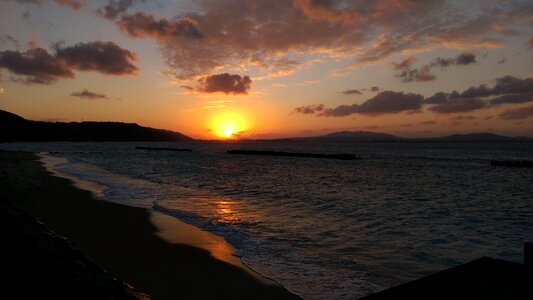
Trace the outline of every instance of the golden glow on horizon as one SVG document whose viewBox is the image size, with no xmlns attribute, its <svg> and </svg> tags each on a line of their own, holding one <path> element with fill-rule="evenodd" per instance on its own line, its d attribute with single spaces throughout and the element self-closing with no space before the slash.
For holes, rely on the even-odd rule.
<svg viewBox="0 0 533 300">
<path fill-rule="evenodd" d="M 248 123 L 242 115 L 232 112 L 223 112 L 213 118 L 211 124 L 210 128 L 212 132 L 215 136 L 219 138 L 230 139 L 236 135 L 248 129 L 249 126 Z"/>
</svg>

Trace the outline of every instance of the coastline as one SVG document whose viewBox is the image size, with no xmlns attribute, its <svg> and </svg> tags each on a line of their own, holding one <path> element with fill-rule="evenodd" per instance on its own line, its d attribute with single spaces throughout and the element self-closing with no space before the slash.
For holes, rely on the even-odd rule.
<svg viewBox="0 0 533 300">
<path fill-rule="evenodd" d="M 0 152 L 0 157 L 3 167 L 2 189 L 12 203 L 45 222 L 53 231 L 69 239 L 73 246 L 78 249 L 97 265 L 149 295 L 154 299 L 191 298 L 246 298 L 269 299 L 297 299 L 298 297 L 280 286 L 263 278 L 243 265 L 238 258 L 231 255 L 232 250 L 222 243 L 200 235 L 197 228 L 181 222 L 145 209 L 96 200 L 91 192 L 74 187 L 68 179 L 52 176 L 38 160 L 34 154 L 18 152 Z M 206 248 L 220 249 L 213 256 Z M 231 264 L 223 261 L 224 257 L 235 260 Z M 194 246 L 182 244 L 188 240 L 192 240 Z"/>
</svg>

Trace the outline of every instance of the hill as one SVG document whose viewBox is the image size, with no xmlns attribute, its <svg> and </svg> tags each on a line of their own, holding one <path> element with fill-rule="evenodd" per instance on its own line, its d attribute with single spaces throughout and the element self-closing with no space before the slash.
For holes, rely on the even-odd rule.
<svg viewBox="0 0 533 300">
<path fill-rule="evenodd" d="M 380 133 L 361 131 L 342 131 L 338 132 L 331 133 L 323 136 L 313 137 L 316 139 L 320 139 L 340 141 L 394 141 L 403 140 L 405 139 L 390 134 Z"/>
<path fill-rule="evenodd" d="M 528 138 L 516 137 L 510 137 L 489 133 L 472 133 L 470 134 L 455 134 L 447 136 L 433 138 L 425 139 L 426 140 L 435 141 L 458 142 L 493 142 L 521 140 L 527 139 Z"/>
<path fill-rule="evenodd" d="M 275 139 L 281 141 L 313 141 L 336 142 L 419 142 L 531 142 L 533 139 L 525 137 L 511 137 L 488 133 L 455 134 L 441 137 L 421 138 L 404 138 L 389 134 L 383 133 L 360 131 L 340 131 L 321 136 L 307 137 L 298 137 L 282 139 Z"/>
<path fill-rule="evenodd" d="M 31 121 L 9 112 L 0 110 L 0 142 L 34 142 L 57 141 L 96 141 L 100 142 L 109 141 L 189 141 L 194 139 L 180 133 L 171 131 L 144 127 L 134 123 L 106 122 L 51 122 Z"/>
</svg>

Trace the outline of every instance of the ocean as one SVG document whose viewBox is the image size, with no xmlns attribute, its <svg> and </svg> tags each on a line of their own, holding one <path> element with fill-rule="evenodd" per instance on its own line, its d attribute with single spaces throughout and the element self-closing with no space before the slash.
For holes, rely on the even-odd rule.
<svg viewBox="0 0 533 300">
<path fill-rule="evenodd" d="M 363 142 L 358 143 L 284 142 L 260 142 L 101 143 L 28 143 L 0 144 L 0 149 L 46 152 L 51 156 L 65 158 L 64 162 L 55 166 L 56 171 L 104 186 L 101 199 L 156 210 L 223 237 L 237 249 L 236 255 L 248 266 L 306 299 L 353 299 L 485 256 L 520 262 L 523 256 L 523 241 L 533 240 L 533 168 L 492 167 L 489 160 L 500 159 L 533 159 L 533 143 Z M 232 149 L 244 149 L 328 153 L 353 153 L 363 159 L 350 161 L 328 159 L 230 155 L 225 152 Z M 190 148 L 193 152 L 138 151 L 135 146 Z"/>
</svg>

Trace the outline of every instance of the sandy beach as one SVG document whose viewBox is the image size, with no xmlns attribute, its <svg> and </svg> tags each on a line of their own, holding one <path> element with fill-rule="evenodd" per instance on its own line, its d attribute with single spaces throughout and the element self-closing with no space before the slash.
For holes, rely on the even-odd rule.
<svg viewBox="0 0 533 300">
<path fill-rule="evenodd" d="M 233 257 L 223 241 L 214 241 L 209 237 L 202 237 L 203 232 L 194 227 L 153 213 L 145 209 L 120 205 L 95 199 L 91 192 L 75 188 L 68 179 L 51 176 L 34 154 L 2 151 L 0 155 L 0 197 L 2 201 L 2 214 L 13 216 L 13 210 L 28 213 L 27 219 L 5 218 L 4 229 L 8 231 L 18 224 L 27 224 L 31 216 L 39 219 L 56 234 L 67 238 L 71 245 L 96 265 L 118 279 L 117 284 L 123 281 L 129 283 L 137 290 L 147 294 L 153 299 L 228 298 L 243 299 L 292 299 L 299 298 L 282 287 L 255 274 Z M 50 294 L 61 295 L 61 289 L 68 289 L 71 283 L 67 279 L 47 289 Z M 28 286 L 35 285 L 35 276 L 25 277 L 21 275 L 12 277 L 13 284 L 19 284 L 23 279 Z M 13 251 L 11 260 L 29 260 Z M 32 272 L 33 265 L 28 263 L 19 271 Z M 142 294 L 123 292 L 124 298 L 137 297 Z M 35 246 L 31 243 L 17 245 L 22 249 Z M 47 265 L 43 263 L 41 272 L 46 276 Z M 222 249 L 214 254 L 204 249 L 218 249 Z M 18 241 L 17 234 L 10 232 L 14 241 Z M 191 245 L 182 244 L 187 240 L 191 240 Z"/>
</svg>

